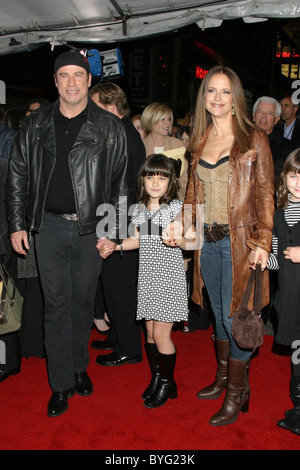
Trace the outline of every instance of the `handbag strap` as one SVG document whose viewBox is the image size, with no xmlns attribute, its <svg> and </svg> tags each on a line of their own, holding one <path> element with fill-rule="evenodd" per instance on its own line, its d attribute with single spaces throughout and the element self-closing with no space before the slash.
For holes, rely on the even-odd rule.
<svg viewBox="0 0 300 470">
<path fill-rule="evenodd" d="M 262 290 L 262 272 L 260 264 L 256 264 L 256 269 L 252 270 L 246 287 L 243 296 L 241 303 L 241 307 L 247 309 L 253 285 L 255 281 L 254 299 L 253 310 L 254 313 L 259 314 L 261 313 Z"/>
<path fill-rule="evenodd" d="M 256 281 L 255 288 L 254 301 L 254 305 L 253 307 L 254 313 L 260 314 L 261 312 L 262 298 L 262 273 L 261 264 L 257 264 L 256 269 Z"/>
</svg>

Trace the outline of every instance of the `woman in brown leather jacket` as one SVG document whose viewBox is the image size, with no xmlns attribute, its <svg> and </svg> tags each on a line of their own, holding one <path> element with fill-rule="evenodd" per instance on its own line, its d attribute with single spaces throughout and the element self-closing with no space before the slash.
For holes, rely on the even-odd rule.
<svg viewBox="0 0 300 470">
<path fill-rule="evenodd" d="M 273 163 L 267 136 L 264 131 L 257 129 L 248 118 L 242 85 L 239 78 L 233 70 L 218 65 L 210 70 L 202 82 L 197 99 L 194 127 L 189 149 L 192 155 L 187 193 L 185 203 L 192 205 L 195 216 L 197 206 L 204 205 L 204 240 L 200 251 L 195 251 L 193 301 L 202 305 L 202 286 L 206 285 L 215 318 L 216 328 L 216 348 L 218 364 L 215 382 L 197 393 L 199 399 L 216 399 L 226 390 L 226 396 L 221 410 L 210 419 L 210 424 L 216 426 L 230 424 L 236 420 L 240 411 L 248 411 L 249 396 L 248 373 L 251 351 L 239 348 L 231 333 L 231 326 L 234 313 L 239 306 L 250 272 L 250 267 L 259 262 L 265 270 L 271 248 L 274 205 Z M 263 306 L 269 302 L 268 271 L 263 271 Z"/>
</svg>

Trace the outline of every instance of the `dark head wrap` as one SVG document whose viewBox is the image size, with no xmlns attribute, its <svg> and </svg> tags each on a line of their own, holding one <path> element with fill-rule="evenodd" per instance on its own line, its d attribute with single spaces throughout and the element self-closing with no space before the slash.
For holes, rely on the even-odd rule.
<svg viewBox="0 0 300 470">
<path fill-rule="evenodd" d="M 55 72 L 55 75 L 59 68 L 69 65 L 75 65 L 79 66 L 83 68 L 88 72 L 86 73 L 90 73 L 90 67 L 88 59 L 82 54 L 79 52 L 71 50 L 63 53 L 59 55 L 55 62 L 54 67 L 54 74 Z"/>
</svg>

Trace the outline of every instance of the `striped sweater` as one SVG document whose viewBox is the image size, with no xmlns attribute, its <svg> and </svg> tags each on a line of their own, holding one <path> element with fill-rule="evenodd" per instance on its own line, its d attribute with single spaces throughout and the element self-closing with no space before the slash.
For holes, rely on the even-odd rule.
<svg viewBox="0 0 300 470">
<path fill-rule="evenodd" d="M 284 211 L 284 217 L 289 227 L 291 227 L 300 221 L 300 202 L 292 202 L 289 195 L 289 202 L 287 207 Z M 278 260 L 278 238 L 273 235 L 272 240 L 272 252 L 269 259 L 267 267 L 268 269 L 277 270 L 279 269 Z"/>
</svg>

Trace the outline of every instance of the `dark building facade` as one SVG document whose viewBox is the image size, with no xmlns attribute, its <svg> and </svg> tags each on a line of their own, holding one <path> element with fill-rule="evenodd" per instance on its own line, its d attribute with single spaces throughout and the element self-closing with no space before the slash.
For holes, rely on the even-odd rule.
<svg viewBox="0 0 300 470">
<path fill-rule="evenodd" d="M 261 23 L 247 24 L 240 20 L 224 21 L 220 27 L 203 31 L 196 25 L 163 35 L 115 44 L 94 44 L 76 45 L 80 48 L 108 50 L 118 46 L 123 54 L 124 77 L 111 77 L 127 94 L 134 115 L 150 103 L 155 101 L 166 102 L 172 109 L 177 120 L 182 119 L 187 111 L 193 108 L 201 81 L 211 66 L 222 64 L 233 68 L 241 78 L 245 91 L 250 112 L 253 103 L 258 96 L 269 95 L 278 99 L 291 88 L 293 81 L 300 78 L 299 71 L 299 50 L 291 37 L 284 29 L 287 22 L 279 20 L 269 20 Z M 53 66 L 56 56 L 65 50 L 65 46 L 57 47 L 52 52 L 49 44 L 27 53 L 0 56 L 0 79 L 6 83 L 7 105 L 18 100 L 22 102 L 38 96 L 53 100 L 57 98 L 57 92 L 53 82 Z M 93 84 L 97 84 L 98 78 L 94 78 Z"/>
</svg>

